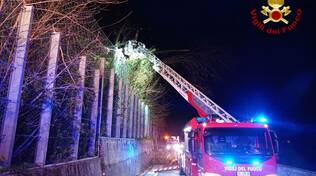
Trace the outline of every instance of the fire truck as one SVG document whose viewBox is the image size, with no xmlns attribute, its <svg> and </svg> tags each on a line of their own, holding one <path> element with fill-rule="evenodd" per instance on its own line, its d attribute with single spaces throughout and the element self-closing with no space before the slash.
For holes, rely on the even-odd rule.
<svg viewBox="0 0 316 176">
<path fill-rule="evenodd" d="M 182 170 L 186 175 L 199 176 L 201 175 L 206 176 L 276 176 L 276 158 L 278 150 L 277 147 L 278 147 L 276 135 L 264 124 L 227 122 L 223 122 L 216 117 L 210 117 L 206 118 L 196 117 L 186 124 L 184 129 L 185 137 L 185 151 L 180 158 L 180 163 Z"/>
<path fill-rule="evenodd" d="M 266 119 L 262 117 L 249 122 L 240 122 L 210 99 L 191 84 L 176 72 L 172 68 L 165 64 L 147 49 L 144 44 L 136 41 L 129 41 L 122 50 L 119 51 L 130 58 L 147 58 L 153 65 L 153 69 L 165 79 L 170 85 L 174 87 L 181 96 L 196 109 L 198 116 L 189 121 L 184 128 L 184 152 L 179 152 L 179 164 L 183 173 L 188 176 L 276 176 L 277 165 L 278 143 L 276 134 L 270 130 Z"/>
</svg>

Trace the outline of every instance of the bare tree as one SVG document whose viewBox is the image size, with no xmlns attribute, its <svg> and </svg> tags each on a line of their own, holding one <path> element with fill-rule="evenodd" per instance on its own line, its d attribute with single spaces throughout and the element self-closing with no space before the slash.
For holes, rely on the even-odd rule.
<svg viewBox="0 0 316 176">
<path fill-rule="evenodd" d="M 107 47 L 111 47 L 112 44 L 105 35 L 100 27 L 94 17 L 100 10 L 109 8 L 109 6 L 125 2 L 117 0 L 78 0 L 74 1 L 62 0 L 0 0 L 0 121 L 1 123 L 7 101 L 6 98 L 9 78 L 12 67 L 12 61 L 16 40 L 17 25 L 21 9 L 26 5 L 33 5 L 35 10 L 29 44 L 28 57 L 22 95 L 22 99 L 17 129 L 15 147 L 13 155 L 15 164 L 32 163 L 37 137 L 41 107 L 46 92 L 43 85 L 45 80 L 45 73 L 47 68 L 49 41 L 51 33 L 56 31 L 61 32 L 62 38 L 60 50 L 60 57 L 58 63 L 57 77 L 53 100 L 53 114 L 51 130 L 49 141 L 48 162 L 56 162 L 62 160 L 68 160 L 70 152 L 68 147 L 71 142 L 71 122 L 73 117 L 72 110 L 74 108 L 75 98 L 79 76 L 78 70 L 79 56 L 83 55 L 87 55 L 87 76 L 85 96 L 85 105 L 83 116 L 83 121 L 84 125 L 88 124 L 88 116 L 94 94 L 92 90 L 92 81 L 94 69 L 98 67 L 98 59 L 105 56 L 107 52 Z M 85 140 L 83 137 L 82 147 L 85 147 Z M 81 153 L 82 158 L 85 153 Z"/>
</svg>

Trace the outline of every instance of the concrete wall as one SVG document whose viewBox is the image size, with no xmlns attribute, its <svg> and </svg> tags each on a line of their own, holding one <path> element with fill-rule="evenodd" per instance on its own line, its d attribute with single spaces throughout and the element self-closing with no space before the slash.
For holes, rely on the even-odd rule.
<svg viewBox="0 0 316 176">
<path fill-rule="evenodd" d="M 313 172 L 305 170 L 292 167 L 284 165 L 278 165 L 278 176 L 316 176 L 316 172 Z"/>
<path fill-rule="evenodd" d="M 3 173 L 3 175 L 14 176 L 67 176 L 100 176 L 102 175 L 100 158 L 96 157 L 92 158 L 91 158 L 74 161 L 66 162 L 64 163 L 47 165 L 43 167 L 38 168 L 26 169 L 20 169 L 12 171 L 9 172 L 11 173 Z M 0 175 L 2 176 L 1 172 Z"/>
<path fill-rule="evenodd" d="M 138 175 L 148 167 L 151 165 L 153 154 L 153 142 L 150 140 L 120 139 L 122 138 L 101 138 L 101 149 L 100 153 L 103 173 L 108 176 L 133 176 Z"/>
<path fill-rule="evenodd" d="M 44 167 L 28 169 L 23 169 L 15 170 L 10 173 L 2 173 L 2 175 L 0 171 L 0 176 L 4 175 L 17 176 L 23 175 L 32 176 L 135 176 L 140 174 L 151 165 L 151 162 L 154 154 L 153 149 L 153 141 L 145 139 L 141 140 L 117 138 L 101 138 L 100 145 L 100 157 L 89 158 L 85 159 L 57 164 L 45 165 Z"/>
</svg>

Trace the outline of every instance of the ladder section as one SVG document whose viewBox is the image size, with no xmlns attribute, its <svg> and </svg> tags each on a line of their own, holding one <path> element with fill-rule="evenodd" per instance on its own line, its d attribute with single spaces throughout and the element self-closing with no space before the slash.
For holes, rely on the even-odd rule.
<svg viewBox="0 0 316 176">
<path fill-rule="evenodd" d="M 192 101 L 194 101 L 200 109 L 202 109 L 205 113 L 210 115 L 215 114 L 220 117 L 223 121 L 228 122 L 238 122 L 236 119 L 223 109 L 210 99 L 181 76 L 170 67 L 162 62 L 161 60 L 154 55 L 147 49 L 146 49 L 144 44 L 136 41 L 129 41 L 124 50 L 126 55 L 138 54 L 138 56 L 142 55 L 150 61 L 153 65 L 153 69 L 163 77 L 184 99 L 190 103 L 189 96 L 187 95 L 192 94 Z"/>
</svg>

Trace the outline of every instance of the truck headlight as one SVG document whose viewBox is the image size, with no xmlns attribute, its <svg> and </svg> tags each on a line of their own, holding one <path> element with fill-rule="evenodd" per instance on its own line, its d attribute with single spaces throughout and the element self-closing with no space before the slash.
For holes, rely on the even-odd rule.
<svg viewBox="0 0 316 176">
<path fill-rule="evenodd" d="M 174 143 L 173 148 L 176 152 L 180 152 L 180 154 L 183 150 L 183 145 L 179 144 L 175 144 Z"/>
<path fill-rule="evenodd" d="M 172 147 L 168 144 L 166 147 L 167 150 L 170 150 L 171 148 Z"/>
</svg>

